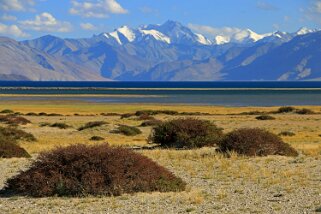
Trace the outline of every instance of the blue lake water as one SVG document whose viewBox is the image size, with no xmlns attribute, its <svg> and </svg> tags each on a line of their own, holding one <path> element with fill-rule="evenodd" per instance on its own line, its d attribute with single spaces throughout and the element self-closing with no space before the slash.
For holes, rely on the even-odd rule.
<svg viewBox="0 0 321 214">
<path fill-rule="evenodd" d="M 212 105 L 235 106 L 273 106 L 296 105 L 321 105 L 321 82 L 0 82 L 0 94 L 37 94 L 42 96 L 31 97 L 25 96 L 0 97 L 0 100 L 78 100 L 91 102 L 108 103 L 147 103 L 170 104 Z M 67 95 L 69 96 L 50 97 L 45 96 L 50 94 Z M 113 95 L 112 97 L 92 96 L 93 94 L 108 95 Z M 72 95 L 82 94 L 86 96 L 72 96 Z M 132 95 L 128 97 L 124 97 L 124 95 Z"/>
</svg>

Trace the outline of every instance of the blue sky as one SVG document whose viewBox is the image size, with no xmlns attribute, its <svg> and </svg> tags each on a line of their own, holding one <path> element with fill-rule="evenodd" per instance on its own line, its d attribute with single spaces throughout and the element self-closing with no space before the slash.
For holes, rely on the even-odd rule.
<svg viewBox="0 0 321 214">
<path fill-rule="evenodd" d="M 219 30 L 227 27 L 240 29 L 249 28 L 258 33 L 265 33 L 278 30 L 290 32 L 293 32 L 303 26 L 310 28 L 321 28 L 321 0 L 0 0 L 0 36 L 8 36 L 20 40 L 33 38 L 48 34 L 56 35 L 64 38 L 69 37 L 73 38 L 90 37 L 95 34 L 112 30 L 122 25 L 127 25 L 132 27 L 136 27 L 143 24 L 157 24 L 165 22 L 167 20 L 175 20 L 192 27 L 195 30 L 210 36 L 209 30 Z"/>
</svg>

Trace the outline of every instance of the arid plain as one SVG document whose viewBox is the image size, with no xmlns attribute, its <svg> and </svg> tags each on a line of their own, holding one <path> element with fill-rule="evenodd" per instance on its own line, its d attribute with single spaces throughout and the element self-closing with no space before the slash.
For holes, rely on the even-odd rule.
<svg viewBox="0 0 321 214">
<path fill-rule="evenodd" d="M 19 141 L 19 144 L 29 152 L 33 158 L 29 159 L 22 158 L 0 159 L 0 189 L 4 186 L 6 180 L 27 167 L 39 152 L 47 151 L 56 147 L 79 143 L 86 144 L 95 144 L 107 142 L 111 145 L 137 149 L 137 152 L 147 156 L 168 169 L 181 178 L 187 183 L 187 190 L 183 192 L 167 193 L 140 193 L 115 197 L 51 198 L 36 198 L 17 196 L 0 198 L 0 213 L 160 213 L 314 213 L 321 205 L 321 106 L 295 106 L 298 110 L 304 108 L 312 110 L 315 114 L 298 114 L 294 112 L 278 114 L 272 114 L 275 120 L 257 120 L 255 112 L 261 112 L 268 113 L 277 111 L 278 107 L 233 107 L 205 106 L 134 104 L 105 104 L 56 100 L 58 101 L 0 101 L 0 110 L 9 109 L 15 112 L 19 112 L 32 123 L 18 127 L 34 135 L 38 141 L 32 142 Z M 257 127 L 266 129 L 278 135 L 283 132 L 292 132 L 294 136 L 282 136 L 283 140 L 291 145 L 301 154 L 297 157 L 283 157 L 279 156 L 257 157 L 245 157 L 233 154 L 229 157 L 225 157 L 213 148 L 206 148 L 190 150 L 158 149 L 146 149 L 152 146 L 147 140 L 151 132 L 152 127 L 140 127 L 142 121 L 137 116 L 123 117 L 120 115 L 134 113 L 140 110 L 167 110 L 178 111 L 178 115 L 159 114 L 152 116 L 159 120 L 165 121 L 170 119 L 191 117 L 213 121 L 217 125 L 223 128 L 225 133 L 235 129 L 247 127 Z M 135 136 L 126 136 L 110 132 L 121 124 L 135 126 L 143 133 Z M 82 131 L 76 130 L 87 123 L 94 121 L 106 121 L 104 125 Z M 63 129 L 43 125 L 43 124 L 66 123 L 70 127 Z M 105 139 L 101 141 L 93 141 L 89 139 L 93 136 L 99 136 Z M 34 115 L 42 112 L 49 114 L 57 114 L 56 116 L 40 115 Z"/>
</svg>

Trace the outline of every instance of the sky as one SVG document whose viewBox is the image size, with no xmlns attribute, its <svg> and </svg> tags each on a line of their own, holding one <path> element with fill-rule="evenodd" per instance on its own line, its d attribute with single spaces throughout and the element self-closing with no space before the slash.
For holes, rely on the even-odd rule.
<svg viewBox="0 0 321 214">
<path fill-rule="evenodd" d="M 289 32 L 294 32 L 302 27 L 315 28 L 321 28 L 321 0 L 0 0 L 0 36 L 5 36 L 20 40 L 36 38 L 45 35 L 50 34 L 65 38 L 75 38 L 90 37 L 95 34 L 112 31 L 120 26 L 125 25 L 135 28 L 145 24 L 161 24 L 168 20 L 172 20 L 180 22 L 185 25 L 190 27 L 195 31 L 202 33 L 209 37 L 213 36 L 220 31 L 231 31 L 239 29 L 250 29 L 261 34 L 279 30 Z"/>
</svg>

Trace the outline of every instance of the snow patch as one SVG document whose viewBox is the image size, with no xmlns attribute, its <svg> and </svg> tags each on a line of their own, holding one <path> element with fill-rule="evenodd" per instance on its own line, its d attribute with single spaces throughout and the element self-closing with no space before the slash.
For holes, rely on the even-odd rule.
<svg viewBox="0 0 321 214">
<path fill-rule="evenodd" d="M 129 42 L 133 42 L 135 40 L 136 36 L 134 32 L 128 27 L 126 26 L 124 26 L 116 30 L 125 36 Z"/>
<path fill-rule="evenodd" d="M 162 33 L 158 31 L 154 30 L 140 30 L 140 32 L 141 32 L 145 35 L 150 35 L 152 36 L 157 40 L 165 42 L 169 44 L 171 43 L 171 39 Z"/>
</svg>

